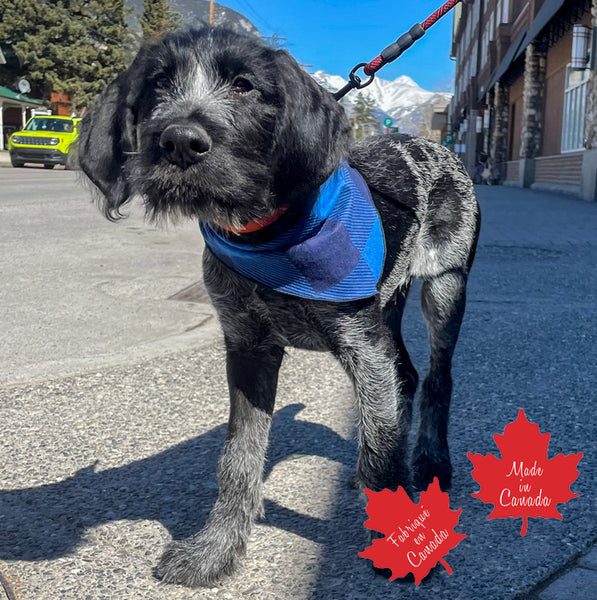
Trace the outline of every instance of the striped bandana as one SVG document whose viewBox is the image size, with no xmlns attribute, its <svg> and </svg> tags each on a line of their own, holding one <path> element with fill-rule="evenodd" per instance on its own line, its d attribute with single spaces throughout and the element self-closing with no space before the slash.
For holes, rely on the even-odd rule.
<svg viewBox="0 0 597 600">
<path fill-rule="evenodd" d="M 345 162 L 341 162 L 340 166 L 321 187 L 311 210 L 289 229 L 264 243 L 251 245 L 223 237 L 217 228 L 201 221 L 200 227 L 208 247 L 222 262 L 239 274 L 276 291 L 304 298 L 340 302 L 370 297 L 377 293 L 376 286 L 381 276 L 385 255 L 385 243 L 380 219 L 366 184 L 360 174 Z"/>
</svg>

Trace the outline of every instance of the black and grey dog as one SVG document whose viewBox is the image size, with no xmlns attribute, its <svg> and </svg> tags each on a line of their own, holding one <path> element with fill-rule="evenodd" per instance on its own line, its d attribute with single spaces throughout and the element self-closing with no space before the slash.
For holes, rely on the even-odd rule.
<svg viewBox="0 0 597 600">
<path fill-rule="evenodd" d="M 102 193 L 104 212 L 109 219 L 119 218 L 121 206 L 136 194 L 143 198 L 151 218 L 186 216 L 210 225 L 235 242 L 257 244 L 291 228 L 309 207 L 318 190 L 344 160 L 365 179 L 381 221 L 386 244 L 384 265 L 374 296 L 345 301 L 307 299 L 279 292 L 238 273 L 206 249 L 204 255 L 204 280 L 224 331 L 231 409 L 227 437 L 218 468 L 219 497 L 203 530 L 188 540 L 170 542 L 157 569 L 164 581 L 194 586 L 208 584 L 234 571 L 262 502 L 262 476 L 279 370 L 286 346 L 334 353 L 354 384 L 359 431 L 359 456 L 354 479 L 361 488 L 425 488 L 436 475 L 445 489 L 450 484 L 451 467 L 447 443 L 448 412 L 452 386 L 451 361 L 465 309 L 465 289 L 479 230 L 479 212 L 472 184 L 461 163 L 449 151 L 429 141 L 400 135 L 376 136 L 353 146 L 346 112 L 333 96 L 314 82 L 285 51 L 277 51 L 255 39 L 215 28 L 173 34 L 142 48 L 130 68 L 105 90 L 83 123 L 80 141 L 81 168 Z M 409 287 L 416 276 L 422 279 L 422 305 L 430 336 L 431 364 L 420 393 L 420 422 L 412 459 L 408 461 L 407 446 L 413 397 L 418 379 L 401 337 L 401 320 Z"/>
</svg>

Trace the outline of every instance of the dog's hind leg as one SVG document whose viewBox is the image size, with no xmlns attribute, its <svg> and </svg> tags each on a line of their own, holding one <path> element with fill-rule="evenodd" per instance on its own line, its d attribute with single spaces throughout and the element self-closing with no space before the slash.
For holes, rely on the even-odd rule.
<svg viewBox="0 0 597 600">
<path fill-rule="evenodd" d="M 383 309 L 383 315 L 384 321 L 390 332 L 394 341 L 396 356 L 395 360 L 399 386 L 401 394 L 409 401 L 409 419 L 412 412 L 412 403 L 418 382 L 418 374 L 411 360 L 403 341 L 401 329 L 402 318 L 410 286 L 410 283 L 399 288 Z"/>
<path fill-rule="evenodd" d="M 430 347 L 430 369 L 422 385 L 419 403 L 420 422 L 412 458 L 413 474 L 413 482 L 416 488 L 424 490 L 434 477 L 438 477 L 441 488 L 446 489 L 450 486 L 452 469 L 450 459 L 447 440 L 449 409 L 452 388 L 451 363 L 464 314 L 466 297 L 466 274 L 464 269 L 453 269 L 435 276 L 424 279 L 422 287 L 422 307 L 428 330 Z"/>
<path fill-rule="evenodd" d="M 167 547 L 159 563 L 157 573 L 165 582 L 182 584 L 191 587 L 211 584 L 234 571 L 245 548 L 254 519 L 262 508 L 262 476 L 276 391 L 278 374 L 284 351 L 282 347 L 271 345 L 261 345 L 258 349 L 246 350 L 236 350 L 229 347 L 227 353 L 227 371 L 231 405 L 227 435 L 222 455 L 218 464 L 219 495 L 203 530 L 194 536 L 185 540 L 171 542 Z"/>
</svg>

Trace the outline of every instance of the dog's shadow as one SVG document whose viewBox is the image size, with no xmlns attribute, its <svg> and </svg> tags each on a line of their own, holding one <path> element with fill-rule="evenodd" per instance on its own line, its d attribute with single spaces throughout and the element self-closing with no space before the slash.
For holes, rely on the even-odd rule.
<svg viewBox="0 0 597 600">
<path fill-rule="evenodd" d="M 120 467 L 97 472 L 94 464 L 82 469 L 66 480 L 42 486 L 13 490 L 0 490 L 0 560 L 37 560 L 58 558 L 69 553 L 79 544 L 86 529 L 116 520 L 155 520 L 161 522 L 175 539 L 188 537 L 200 530 L 217 496 L 216 465 L 225 438 L 226 426 L 221 425 L 200 436 L 182 443 L 156 455 Z M 294 419 L 305 406 L 301 404 L 292 404 L 274 413 L 269 457 L 265 474 L 266 478 L 276 464 L 293 455 L 312 455 L 321 456 L 349 465 L 356 457 L 356 444 L 346 440 L 326 426 Z M 267 523 L 317 541 L 323 533 L 322 527 L 314 527 L 313 520 L 288 510 L 271 501 L 266 501 Z"/>
</svg>

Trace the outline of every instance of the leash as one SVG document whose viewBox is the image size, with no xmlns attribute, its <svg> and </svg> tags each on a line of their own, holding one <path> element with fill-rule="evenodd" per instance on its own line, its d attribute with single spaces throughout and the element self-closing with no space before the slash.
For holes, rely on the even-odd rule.
<svg viewBox="0 0 597 600">
<path fill-rule="evenodd" d="M 384 49 L 379 56 L 368 63 L 359 63 L 352 70 L 349 75 L 349 82 L 342 88 L 334 93 L 334 97 L 337 101 L 344 97 L 347 93 L 353 89 L 361 89 L 369 85 L 373 82 L 376 72 L 386 64 L 395 60 L 406 50 L 425 34 L 427 30 L 452 9 L 457 4 L 463 0 L 449 0 L 421 23 L 417 23 L 406 33 L 401 36 L 393 43 Z M 368 78 L 364 83 L 356 73 L 361 67 Z"/>
</svg>

